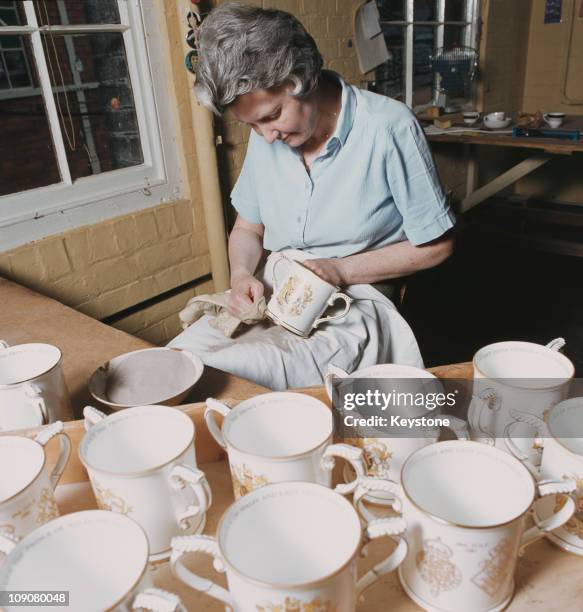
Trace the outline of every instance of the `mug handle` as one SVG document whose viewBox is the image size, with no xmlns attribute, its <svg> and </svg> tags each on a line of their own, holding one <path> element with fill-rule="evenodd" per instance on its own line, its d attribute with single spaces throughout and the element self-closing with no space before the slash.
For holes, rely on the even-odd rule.
<svg viewBox="0 0 583 612">
<path fill-rule="evenodd" d="M 47 409 L 46 404 L 42 396 L 42 391 L 40 387 L 33 383 L 25 383 L 23 386 L 25 396 L 36 412 L 38 417 L 40 420 L 39 426 L 48 424 L 49 420 L 48 410 Z"/>
<path fill-rule="evenodd" d="M 60 447 L 58 459 L 50 475 L 50 483 L 54 491 L 61 477 L 70 457 L 71 449 L 71 444 L 70 439 L 64 431 L 64 425 L 62 421 L 56 421 L 56 422 L 43 428 L 36 436 L 34 440 L 44 447 L 52 437 L 58 436 Z"/>
<path fill-rule="evenodd" d="M 5 349 L 10 348 L 10 346 L 5 340 L 1 339 L 0 340 L 0 348 Z"/>
<path fill-rule="evenodd" d="M 493 434 L 483 422 L 482 418 L 485 414 L 489 416 L 500 410 L 502 403 L 502 399 L 494 388 L 489 387 L 484 389 L 478 394 L 473 395 L 471 404 L 468 413 L 468 420 L 470 428 L 473 432 L 487 434 L 491 438 Z"/>
<path fill-rule="evenodd" d="M 103 412 L 92 406 L 86 405 L 83 411 L 84 423 L 84 427 L 87 432 L 90 428 L 98 423 L 108 416 Z"/>
<path fill-rule="evenodd" d="M 7 556 L 9 555 L 16 546 L 21 539 L 17 536 L 0 530 L 0 552 Z"/>
<path fill-rule="evenodd" d="M 272 268 L 272 272 L 274 289 L 280 285 L 279 281 L 276 275 L 276 269 L 278 265 L 284 261 L 288 263 L 288 265 L 292 265 L 292 261 L 287 256 L 280 254 L 274 262 Z"/>
<path fill-rule="evenodd" d="M 402 492 L 402 487 L 393 481 L 366 477 L 361 480 L 354 493 L 353 504 L 359 514 L 367 523 L 365 531 L 365 542 L 361 550 L 361 556 L 366 555 L 366 548 L 371 540 L 386 536 L 395 540 L 395 536 L 401 536 L 405 532 L 407 525 L 406 521 L 402 516 L 397 517 L 378 519 L 363 506 L 363 497 L 376 489 L 391 493 L 395 499 L 393 507 L 397 512 L 401 512 L 402 504 L 401 498 Z M 405 538 L 399 537 L 397 548 L 386 558 L 376 565 L 358 580 L 356 588 L 358 597 L 361 598 L 363 592 L 383 575 L 395 570 L 404 560 L 408 551 L 408 546 Z"/>
<path fill-rule="evenodd" d="M 190 552 L 200 552 L 213 557 L 213 568 L 220 573 L 224 573 L 226 568 L 215 537 L 203 535 L 195 535 L 191 536 L 176 536 L 171 540 L 172 551 L 170 561 L 172 573 L 186 585 L 196 590 L 207 594 L 231 607 L 232 611 L 236 609 L 236 603 L 228 590 L 207 579 L 198 576 L 185 567 L 181 559 L 184 554 Z"/>
<path fill-rule="evenodd" d="M 187 612 L 187 610 L 183 605 L 179 597 L 172 593 L 158 588 L 148 588 L 137 594 L 132 603 L 132 610 L 149 610 L 155 612 Z"/>
<path fill-rule="evenodd" d="M 544 447 L 545 436 L 549 435 L 545 422 L 534 415 L 513 409 L 510 414 L 515 420 L 505 427 L 503 440 L 508 451 L 527 468 L 535 480 L 539 480 L 540 476 L 538 467 L 533 464 L 525 453 L 521 451 L 512 438 L 510 432 L 510 427 L 516 422 L 522 422 L 531 425 L 535 431 L 534 441 L 540 448 Z"/>
<path fill-rule="evenodd" d="M 350 375 L 344 370 L 336 366 L 332 365 L 328 365 L 327 371 L 324 378 L 324 384 L 326 392 L 330 401 L 332 401 L 333 397 L 333 378 L 346 378 Z"/>
<path fill-rule="evenodd" d="M 182 513 L 178 514 L 177 519 L 180 529 L 185 530 L 189 529 L 192 525 L 190 519 L 206 514 L 212 503 L 212 493 L 204 472 L 196 468 L 185 465 L 175 465 L 168 476 L 171 488 L 177 491 L 184 491 L 184 497 L 187 498 L 187 487 L 193 492 L 199 505 L 193 505 L 186 501 L 186 508 Z"/>
<path fill-rule="evenodd" d="M 523 553 L 525 548 L 531 544 L 542 538 L 545 534 L 553 531 L 564 525 L 573 515 L 576 509 L 575 502 L 571 496 L 568 496 L 565 505 L 561 507 L 559 511 L 554 513 L 549 517 L 539 522 L 524 533 L 521 539 L 520 544 L 519 554 Z M 577 484 L 575 480 L 560 480 L 550 479 L 548 480 L 540 480 L 537 484 L 538 492 L 541 497 L 547 495 L 560 493 L 565 494 L 573 492 L 577 489 Z"/>
<path fill-rule="evenodd" d="M 545 346 L 547 348 L 554 351 L 560 351 L 566 344 L 566 342 L 564 338 L 560 337 L 555 339 L 554 339 L 547 343 Z M 542 116 L 545 117 L 545 115 Z"/>
<path fill-rule="evenodd" d="M 440 417 L 449 419 L 450 425 L 445 427 L 451 430 L 454 434 L 458 440 L 464 440 L 466 441 L 470 439 L 468 424 L 464 420 L 449 414 L 440 414 Z"/>
<path fill-rule="evenodd" d="M 224 417 L 226 417 L 232 410 L 229 406 L 213 398 L 207 398 L 206 403 L 206 408 L 204 412 L 204 418 L 208 429 L 214 439 L 223 449 L 227 448 L 222 432 L 217 423 L 213 413 L 218 413 Z"/>
<path fill-rule="evenodd" d="M 339 457 L 344 459 L 350 463 L 356 474 L 355 479 L 348 483 L 340 483 L 333 490 L 339 494 L 346 495 L 352 493 L 359 483 L 359 480 L 366 476 L 366 468 L 363 450 L 357 447 L 342 443 L 330 444 L 326 449 L 321 460 L 321 464 L 324 469 L 331 471 L 335 465 L 335 457 Z"/>
<path fill-rule="evenodd" d="M 312 328 L 313 329 L 317 328 L 321 323 L 337 320 L 344 317 L 349 312 L 350 306 L 354 300 L 347 295 L 340 292 L 336 292 L 328 299 L 327 304 L 328 306 L 332 306 L 336 300 L 340 299 L 345 301 L 345 308 L 342 312 L 332 316 L 323 317 L 318 319 L 313 323 Z"/>
</svg>

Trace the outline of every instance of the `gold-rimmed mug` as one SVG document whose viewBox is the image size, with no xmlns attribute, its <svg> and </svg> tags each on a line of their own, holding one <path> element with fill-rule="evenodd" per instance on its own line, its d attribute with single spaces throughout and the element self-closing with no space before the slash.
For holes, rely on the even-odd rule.
<svg viewBox="0 0 583 612">
<path fill-rule="evenodd" d="M 332 490 L 317 484 L 304 482 L 285 482 L 265 486 L 252 492 L 233 503 L 225 512 L 219 523 L 216 536 L 187 536 L 174 538 L 172 542 L 171 568 L 174 574 L 188 586 L 223 602 L 238 612 L 269 612 L 286 609 L 354 612 L 358 597 L 383 575 L 395 569 L 405 557 L 407 545 L 399 536 L 405 528 L 405 522 L 399 517 L 380 519 L 362 526 L 360 517 L 347 499 Z M 364 552 L 369 541 L 388 535 L 398 541 L 397 549 L 391 543 L 389 555 L 357 581 L 357 557 Z M 187 567 L 185 555 L 196 552 L 212 556 L 215 570 L 226 574 L 228 590 L 197 575 Z"/>
<path fill-rule="evenodd" d="M 344 494 L 352 493 L 359 478 L 366 473 L 362 450 L 343 443 L 333 444 L 333 416 L 331 410 L 321 401 L 305 394 L 290 392 L 273 392 L 260 395 L 244 401 L 232 408 L 213 398 L 207 399 L 207 407 L 204 414 L 207 427 L 217 443 L 227 451 L 235 495 L 236 499 L 266 484 L 289 481 L 303 481 L 317 483 L 327 487 L 332 486 L 332 473 L 336 458 L 342 458 L 352 467 L 356 477 L 349 482 L 338 484 L 335 491 Z M 223 416 L 222 427 L 217 426 L 216 415 Z"/>
<path fill-rule="evenodd" d="M 396 499 L 394 509 L 401 512 L 407 523 L 406 538 L 408 545 L 407 557 L 399 567 L 400 582 L 409 597 L 424 609 L 448 612 L 492 612 L 504 609 L 512 598 L 514 590 L 514 574 L 519 553 L 522 549 L 568 521 L 576 508 L 570 497 L 564 506 L 527 530 L 527 516 L 537 497 L 570 492 L 576 487 L 573 481 L 558 480 L 536 483 L 527 469 L 509 454 L 491 446 L 471 441 L 445 441 L 417 450 L 403 464 L 400 484 L 370 478 L 362 480 L 354 495 L 354 502 L 364 516 L 371 520 L 375 515 L 363 505 L 364 497 L 376 488 L 384 489 Z"/>
<path fill-rule="evenodd" d="M 2 474 L 0 480 L 0 533 L 7 535 L 17 541 L 40 526 L 59 516 L 59 510 L 55 499 L 54 492 L 69 459 L 71 446 L 69 438 L 63 431 L 63 422 L 56 422 L 43 428 L 34 438 L 12 435 L 0 435 L 0 463 Z M 55 436 L 59 437 L 60 449 L 57 461 L 50 474 L 46 469 L 46 455 L 44 447 Z"/>
<path fill-rule="evenodd" d="M 151 560 L 165 559 L 170 553 L 170 541 L 175 535 L 199 533 L 204 529 L 206 513 L 212 502 L 211 490 L 204 474 L 197 466 L 194 446 L 195 428 L 191 419 L 179 409 L 154 405 L 128 408 L 108 416 L 89 405 L 84 411 L 86 432 L 79 446 L 79 457 L 88 472 L 94 494 L 99 508 L 125 514 L 140 524 L 148 536 Z"/>
</svg>

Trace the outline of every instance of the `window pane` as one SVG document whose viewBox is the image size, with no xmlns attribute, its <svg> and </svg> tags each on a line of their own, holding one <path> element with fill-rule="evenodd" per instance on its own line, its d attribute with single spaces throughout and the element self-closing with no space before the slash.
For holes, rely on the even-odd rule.
<svg viewBox="0 0 583 612">
<path fill-rule="evenodd" d="M 10 80 L 11 86 L 12 88 L 25 87 L 30 87 L 32 84 L 29 75 L 25 57 L 24 51 L 6 51 L 3 53 L 4 59 L 4 65 Z"/>
<path fill-rule="evenodd" d="M 435 21 L 437 17 L 436 6 L 436 0 L 414 0 L 414 21 Z"/>
<path fill-rule="evenodd" d="M 435 27 L 423 26 L 416 26 L 414 30 L 413 71 L 413 106 L 430 103 L 433 98 L 433 76 L 431 64 L 431 60 L 434 50 L 436 31 Z"/>
<path fill-rule="evenodd" d="M 73 35 L 43 35 L 43 43 L 65 143 L 72 179 L 117 169 L 143 164 L 143 156 L 122 35 L 117 32 Z"/>
<path fill-rule="evenodd" d="M 446 0 L 445 9 L 445 17 L 446 21 L 465 21 L 466 17 L 466 4 L 467 0 Z"/>
<path fill-rule="evenodd" d="M 377 0 L 380 15 L 382 20 L 395 21 L 404 21 L 406 16 L 406 0 Z"/>
<path fill-rule="evenodd" d="M 444 48 L 450 48 L 454 46 L 464 45 L 464 34 L 465 26 L 444 26 Z"/>
<path fill-rule="evenodd" d="M 383 31 L 388 48 L 393 57 L 376 69 L 376 80 L 375 91 L 382 94 L 399 100 L 404 101 L 405 92 L 404 83 L 404 36 L 405 28 L 401 26 L 391 26 L 383 25 Z"/>
<path fill-rule="evenodd" d="M 24 93 L 12 91 L 3 87 L 0 93 L 0 196 L 60 182 L 60 177 L 46 111 L 42 96 L 39 89 Z M 29 37 L 24 38 L 25 48 L 33 80 L 38 82 L 30 45 Z M 0 88 L 3 82 L 2 71 L 0 67 Z"/>
<path fill-rule="evenodd" d="M 0 26 L 3 24 L 8 26 L 13 25 L 19 25 L 26 24 L 26 20 L 24 12 L 24 7 L 22 2 L 17 2 L 13 0 L 8 1 L 4 0 L 0 0 Z"/>
<path fill-rule="evenodd" d="M 35 3 L 35 9 L 38 21 L 40 25 L 61 25 L 108 24 L 120 24 L 120 17 L 117 2 L 117 0 L 64 0 L 64 2 L 43 1 Z"/>
</svg>

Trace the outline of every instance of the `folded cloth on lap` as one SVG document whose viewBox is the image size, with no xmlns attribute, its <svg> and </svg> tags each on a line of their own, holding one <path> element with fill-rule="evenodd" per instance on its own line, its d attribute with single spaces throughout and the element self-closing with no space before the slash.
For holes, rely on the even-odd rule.
<svg viewBox="0 0 583 612">
<path fill-rule="evenodd" d="M 179 314 L 183 330 L 197 321 L 205 314 L 215 316 L 208 321 L 210 325 L 221 332 L 227 337 L 232 337 L 235 332 L 241 323 L 249 324 L 250 325 L 259 322 L 265 318 L 266 301 L 263 296 L 238 318 L 230 314 L 227 309 L 230 291 L 220 293 L 197 296 L 189 300 L 186 306 Z"/>
<path fill-rule="evenodd" d="M 355 300 L 346 316 L 339 321 L 323 324 L 307 338 L 301 338 L 279 326 L 263 321 L 244 329 L 236 338 L 229 338 L 211 325 L 212 317 L 205 313 L 167 345 L 174 348 L 185 348 L 198 355 L 205 364 L 246 379 L 274 390 L 281 390 L 322 384 L 328 365 L 333 364 L 349 372 L 379 363 L 396 363 L 423 368 L 423 363 L 416 340 L 409 326 L 389 299 L 369 285 L 352 285 L 342 290 Z M 272 286 L 272 268 L 276 253 L 268 258 L 265 268 L 257 275 L 270 293 Z M 299 261 L 313 257 L 304 251 L 286 250 L 284 254 Z"/>
</svg>

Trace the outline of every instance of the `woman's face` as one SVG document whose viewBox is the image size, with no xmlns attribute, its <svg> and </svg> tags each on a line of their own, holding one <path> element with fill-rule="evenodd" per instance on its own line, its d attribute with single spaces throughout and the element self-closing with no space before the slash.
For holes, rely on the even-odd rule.
<svg viewBox="0 0 583 612">
<path fill-rule="evenodd" d="M 250 126 L 270 144 L 277 140 L 281 140 L 291 147 L 300 147 L 313 135 L 317 122 L 317 104 L 313 95 L 301 100 L 288 94 L 294 89 L 292 83 L 288 83 L 276 88 L 256 90 L 239 96 L 229 107 L 236 119 Z"/>
</svg>

